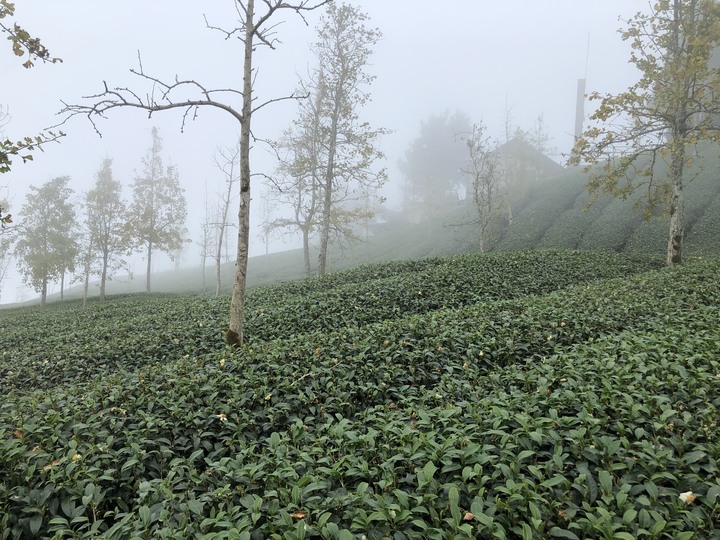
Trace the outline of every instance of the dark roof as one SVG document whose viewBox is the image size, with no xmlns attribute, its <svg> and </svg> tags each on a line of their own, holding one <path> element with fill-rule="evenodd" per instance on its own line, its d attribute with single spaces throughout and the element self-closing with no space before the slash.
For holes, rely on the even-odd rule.
<svg viewBox="0 0 720 540">
<path fill-rule="evenodd" d="M 520 137 L 516 137 L 499 146 L 497 152 L 502 155 L 512 156 L 527 165 L 532 165 L 534 169 L 541 173 L 543 177 L 551 177 L 561 174 L 566 171 L 564 167 L 533 147 Z"/>
</svg>

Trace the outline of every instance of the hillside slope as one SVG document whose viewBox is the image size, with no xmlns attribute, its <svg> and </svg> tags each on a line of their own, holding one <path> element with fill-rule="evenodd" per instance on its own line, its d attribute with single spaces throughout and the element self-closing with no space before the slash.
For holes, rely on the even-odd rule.
<svg viewBox="0 0 720 540">
<path fill-rule="evenodd" d="M 666 248 L 668 221 L 667 216 L 659 215 L 646 222 L 633 206 L 642 192 L 624 200 L 601 196 L 590 208 L 585 208 L 591 199 L 585 188 L 586 178 L 580 170 L 570 170 L 566 174 L 537 182 L 510 199 L 514 218 L 510 226 L 502 216 L 496 235 L 489 244 L 494 251 L 512 251 L 532 249 L 575 249 L 650 254 L 662 257 Z M 371 225 L 366 241 L 345 249 L 330 247 L 329 270 L 334 272 L 372 263 L 448 256 L 476 251 L 478 229 L 471 225 L 474 209 L 468 202 L 453 205 L 443 213 L 420 223 L 405 223 L 396 214 L 390 222 Z M 687 222 L 686 239 L 686 257 L 720 257 L 720 159 L 709 151 L 706 158 L 696 163 L 689 173 L 690 181 L 685 190 Z M 250 287 L 279 283 L 304 277 L 302 250 L 292 250 L 249 259 L 248 282 Z M 214 290 L 214 267 L 208 267 L 204 279 L 200 268 L 161 272 L 153 275 L 153 291 L 163 293 L 211 294 Z M 107 283 L 108 294 L 143 293 L 144 281 L 120 278 Z M 223 293 L 229 293 L 233 279 L 234 263 L 226 263 L 222 268 Z M 83 292 L 80 286 L 67 291 L 67 298 L 79 298 Z"/>
<path fill-rule="evenodd" d="M 0 434 L 0 538 L 324 538 L 328 539 L 435 538 L 717 538 L 720 501 L 720 328 L 720 260 L 703 260 L 667 270 L 656 257 L 557 250 L 466 256 L 367 266 L 327 277 L 252 290 L 247 311 L 253 337 L 245 347 L 231 351 L 221 343 L 228 297 L 128 295 L 81 309 L 78 301 L 0 311 Z"/>
</svg>

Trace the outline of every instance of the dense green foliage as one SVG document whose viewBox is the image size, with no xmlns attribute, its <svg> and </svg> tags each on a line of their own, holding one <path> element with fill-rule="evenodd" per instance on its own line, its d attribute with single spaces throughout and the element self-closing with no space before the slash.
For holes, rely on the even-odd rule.
<svg viewBox="0 0 720 540">
<path fill-rule="evenodd" d="M 588 209 L 591 198 L 584 189 L 585 179 L 580 173 L 569 173 L 557 178 L 544 181 L 531 190 L 532 197 L 519 200 L 516 205 L 516 216 L 511 226 L 505 227 L 494 245 L 495 249 L 506 250 L 547 248 L 612 250 L 639 253 L 663 253 L 667 245 L 668 217 L 659 211 L 650 220 L 644 221 L 642 212 L 632 209 L 639 197 L 630 197 L 625 200 L 601 197 Z M 714 240 L 720 233 L 717 208 L 720 200 L 719 184 L 714 168 L 699 172 L 686 189 L 687 234 L 686 243 L 688 253 L 694 256 L 720 255 L 719 244 Z M 715 162 L 708 159 L 708 165 Z"/>
<path fill-rule="evenodd" d="M 236 351 L 224 348 L 220 332 L 229 300 L 171 296 L 122 297 L 83 309 L 71 304 L 0 311 L 0 371 L 5 399 L 0 406 L 0 537 L 111 538 L 710 538 L 719 535 L 720 333 L 718 326 L 720 261 L 697 260 L 678 269 L 659 269 L 661 260 L 599 253 L 538 252 L 470 256 L 368 266 L 352 271 L 253 291 L 249 298 L 248 344 Z"/>
</svg>

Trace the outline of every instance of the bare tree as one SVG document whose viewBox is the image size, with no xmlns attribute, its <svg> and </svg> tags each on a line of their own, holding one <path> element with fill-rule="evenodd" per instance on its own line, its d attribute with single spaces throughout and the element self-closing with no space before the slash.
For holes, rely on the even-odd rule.
<svg viewBox="0 0 720 540">
<path fill-rule="evenodd" d="M 548 132 L 544 114 L 540 113 L 536 119 L 531 130 L 525 134 L 526 141 L 536 150 L 544 155 L 549 157 L 557 154 L 557 148 L 552 145 L 552 138 Z"/>
<path fill-rule="evenodd" d="M 270 241 L 273 231 L 268 225 L 270 218 L 275 207 L 274 202 L 268 197 L 266 196 L 262 198 L 261 216 L 263 221 L 262 224 L 260 237 L 263 242 L 265 249 L 265 256 L 269 255 L 269 247 Z"/>
<path fill-rule="evenodd" d="M 274 198 L 281 206 L 291 207 L 291 214 L 265 221 L 266 232 L 279 231 L 299 232 L 302 239 L 305 273 L 311 274 L 310 252 L 310 237 L 320 224 L 322 194 L 321 165 L 326 155 L 323 139 L 323 109 L 326 93 L 324 78 L 320 72 L 311 90 L 304 81 L 300 81 L 300 91 L 311 95 L 310 99 L 299 102 L 298 117 L 289 128 L 285 130 L 281 139 L 273 143 L 277 155 L 278 163 L 276 178 L 271 179 L 268 183 Z"/>
<path fill-rule="evenodd" d="M 219 297 L 221 289 L 221 270 L 224 240 L 226 239 L 228 229 L 233 225 L 229 221 L 229 212 L 233 198 L 234 186 L 240 182 L 239 169 L 240 146 L 236 145 L 233 147 L 217 148 L 213 156 L 213 160 L 217 169 L 224 175 L 224 189 L 219 195 L 218 204 L 213 221 L 209 225 L 215 230 L 216 236 L 214 244 L 215 250 L 213 256 L 216 268 L 216 281 L 215 294 Z"/>
<path fill-rule="evenodd" d="M 227 39 L 238 38 L 243 45 L 243 81 L 241 90 L 229 88 L 209 89 L 197 81 L 177 78 L 170 82 L 164 82 L 146 73 L 141 63 L 130 72 L 152 86 L 152 90 L 146 94 L 122 87 L 113 88 L 104 83 L 102 93 L 87 97 L 92 103 L 78 105 L 66 104 L 61 112 L 68 116 L 85 115 L 95 126 L 95 118 L 106 116 L 108 112 L 116 108 L 136 108 L 152 113 L 166 110 L 179 109 L 184 110 L 183 127 L 188 117 L 195 117 L 200 107 L 212 107 L 225 111 L 240 124 L 240 191 L 238 245 L 233 290 L 230 309 L 229 326 L 226 336 L 228 344 L 240 346 L 243 341 L 244 306 L 249 244 L 249 222 L 251 175 L 250 156 L 251 120 L 254 113 L 271 103 L 286 99 L 296 99 L 295 95 L 271 99 L 257 103 L 253 91 L 253 84 L 256 74 L 253 64 L 253 54 L 257 47 L 264 46 L 274 49 L 279 42 L 276 36 L 278 13 L 285 11 L 294 12 L 306 22 L 303 14 L 328 4 L 332 0 L 234 0 L 238 18 L 238 26 L 228 30 L 206 24 L 211 28 L 222 32 Z M 239 98 L 241 103 L 240 109 L 233 105 L 233 98 Z M 197 93 L 197 98 L 187 98 L 187 91 Z"/>
<path fill-rule="evenodd" d="M 206 264 L 211 255 L 211 251 L 213 251 L 213 219 L 210 213 L 208 197 L 207 180 L 205 186 L 204 206 L 205 212 L 200 228 L 201 236 L 197 244 L 200 248 L 202 283 L 202 289 L 204 295 L 206 292 Z"/>
<path fill-rule="evenodd" d="M 460 169 L 462 174 L 468 177 L 476 213 L 474 222 L 480 229 L 478 241 L 479 252 L 485 252 L 491 235 L 492 226 L 498 217 L 498 213 L 505 203 L 503 189 L 503 173 L 498 152 L 498 144 L 490 139 L 485 133 L 486 129 L 483 124 L 474 124 L 471 132 L 463 137 L 467 150 L 467 160 L 465 165 Z"/>
</svg>

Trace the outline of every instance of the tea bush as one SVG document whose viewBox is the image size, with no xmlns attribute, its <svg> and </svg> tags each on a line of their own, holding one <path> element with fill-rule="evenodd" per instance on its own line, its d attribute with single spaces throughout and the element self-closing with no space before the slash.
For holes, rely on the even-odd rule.
<svg viewBox="0 0 720 540">
<path fill-rule="evenodd" d="M 84 318 L 80 309 L 26 310 L 3 314 L 0 324 L 14 334 L 16 321 L 29 326 L 74 318 L 74 336 L 47 333 L 67 354 L 13 363 L 3 356 L 6 400 L 0 404 L 0 537 L 5 538 L 642 538 L 713 538 L 719 535 L 720 384 L 719 261 L 696 261 L 676 269 L 649 270 L 657 262 L 613 256 L 548 252 L 487 258 L 486 266 L 470 259 L 440 260 L 386 275 L 341 283 L 317 292 L 329 310 L 347 314 L 353 286 L 361 296 L 385 290 L 385 297 L 407 302 L 407 314 L 380 310 L 365 323 L 360 316 L 345 326 L 288 323 L 296 332 L 252 341 L 240 350 L 229 350 L 202 336 L 163 349 L 155 335 L 179 335 L 217 320 L 223 299 L 128 297 L 97 308 L 97 316 Z M 125 338 L 133 342 L 108 370 L 79 366 L 71 373 L 71 350 L 81 359 L 95 320 L 104 329 L 128 321 Z M 444 306 L 410 302 L 410 296 L 389 286 L 442 276 L 466 288 L 472 302 L 448 286 Z M 282 287 L 254 291 L 253 307 L 282 305 Z M 307 283 L 288 285 L 287 302 L 299 307 Z M 134 317 L 153 353 L 143 356 L 140 337 L 130 335 Z M 465 265 L 483 273 L 486 285 L 457 271 Z M 269 319 L 286 312 L 266 307 Z M 13 341 L 3 329 L 4 348 Z"/>
<path fill-rule="evenodd" d="M 459 307 L 475 302 L 548 292 L 577 282 L 641 272 L 661 265 L 658 259 L 642 256 L 556 251 L 499 254 L 482 256 L 475 255 L 390 264 L 386 268 L 375 265 L 331 275 L 321 280 L 313 279 L 250 291 L 247 301 L 247 332 L 249 340 L 260 341 L 306 333 L 352 327 L 447 307 Z M 106 303 L 91 303 L 86 310 L 79 309 L 79 304 L 52 304 L 43 309 L 37 307 L 0 311 L 0 391 L 43 388 L 67 382 L 75 382 L 121 369 L 130 369 L 187 355 L 198 356 L 224 350 L 223 334 L 229 307 L 228 297 L 129 296 Z"/>
</svg>

